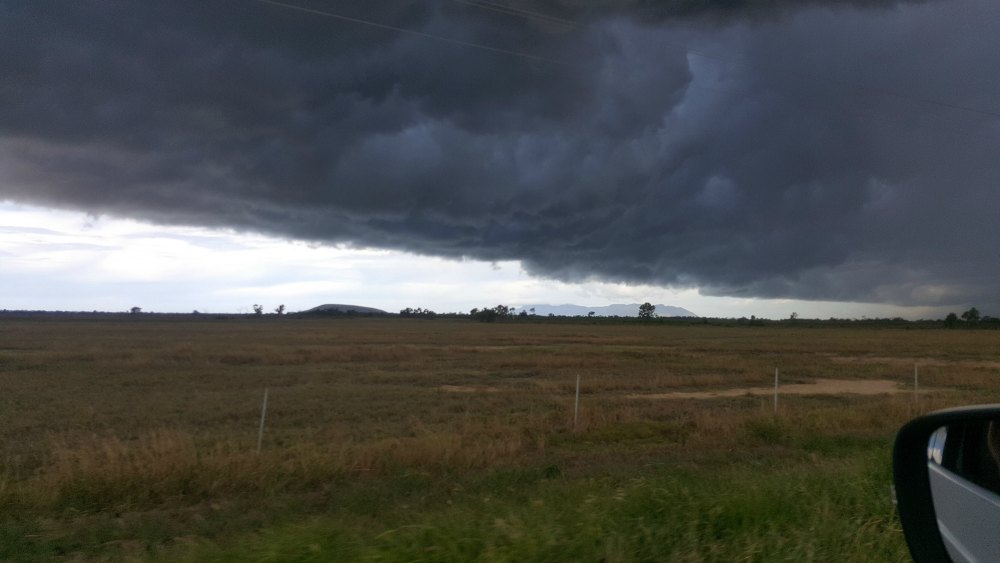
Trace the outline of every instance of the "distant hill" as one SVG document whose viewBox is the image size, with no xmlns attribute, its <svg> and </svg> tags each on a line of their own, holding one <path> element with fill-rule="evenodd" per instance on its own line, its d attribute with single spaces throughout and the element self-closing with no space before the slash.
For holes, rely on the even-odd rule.
<svg viewBox="0 0 1000 563">
<path fill-rule="evenodd" d="M 598 316 L 612 316 L 637 317 L 640 304 L 617 304 L 591 307 L 569 304 L 559 305 L 537 304 L 527 304 L 518 308 L 518 310 L 526 310 L 535 309 L 534 314 L 545 316 L 552 314 L 558 316 L 586 316 L 592 311 Z M 659 304 L 655 304 L 655 314 L 660 317 L 699 317 L 694 313 L 683 308 Z"/>
<path fill-rule="evenodd" d="M 384 315 L 388 312 L 375 308 L 344 304 L 324 304 L 302 312 L 308 314 L 363 314 Z"/>
</svg>

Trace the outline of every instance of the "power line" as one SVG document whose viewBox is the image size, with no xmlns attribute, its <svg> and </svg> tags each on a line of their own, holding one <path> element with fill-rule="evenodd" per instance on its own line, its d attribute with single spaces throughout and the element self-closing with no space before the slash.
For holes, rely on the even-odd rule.
<svg viewBox="0 0 1000 563">
<path fill-rule="evenodd" d="M 894 97 L 926 104 L 935 105 L 945 108 L 973 113 L 985 116 L 1000 118 L 1000 112 L 951 102 L 939 99 L 914 96 L 891 90 L 857 84 L 843 83 L 846 86 L 868 91 L 877 94 L 889 97 Z"/>
<path fill-rule="evenodd" d="M 486 0 L 451 0 L 455 2 L 487 10 L 537 21 L 548 24 L 552 24 L 566 28 L 574 28 L 578 26 L 578 22 L 538 12 L 526 10 L 503 4 Z"/>
<path fill-rule="evenodd" d="M 566 62 L 542 56 L 475 43 L 410 29 L 380 23 L 369 20 L 344 15 L 331 12 L 304 7 L 275 0 L 256 0 L 257 2 L 283 8 L 340 20 L 381 29 L 393 31 L 451 44 L 474 48 L 491 52 L 509 55 L 544 63 L 559 65 L 566 65 Z"/>
</svg>

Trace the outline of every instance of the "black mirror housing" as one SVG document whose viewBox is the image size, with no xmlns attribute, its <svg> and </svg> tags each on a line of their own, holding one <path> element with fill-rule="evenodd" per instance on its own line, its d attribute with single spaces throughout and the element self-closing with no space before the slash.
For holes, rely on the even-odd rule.
<svg viewBox="0 0 1000 563">
<path fill-rule="evenodd" d="M 913 558 L 917 563 L 951 561 L 943 538 L 935 510 L 928 467 L 930 439 L 939 429 L 955 424 L 997 421 L 1000 417 L 1000 404 L 979 406 L 958 408 L 939 411 L 916 418 L 902 427 L 896 438 L 893 453 L 893 473 L 898 511 L 907 544 Z"/>
</svg>

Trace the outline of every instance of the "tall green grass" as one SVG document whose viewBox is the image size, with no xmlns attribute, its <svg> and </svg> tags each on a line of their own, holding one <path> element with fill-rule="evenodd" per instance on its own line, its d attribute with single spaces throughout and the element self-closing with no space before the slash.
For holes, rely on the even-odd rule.
<svg viewBox="0 0 1000 563">
<path fill-rule="evenodd" d="M 205 545 L 160 554 L 163 558 L 182 557 L 192 561 L 288 560 L 305 561 L 346 560 L 413 561 L 906 561 L 907 556 L 890 499 L 888 463 L 878 448 L 856 451 L 851 459 L 808 462 L 740 456 L 727 464 L 697 469 L 652 466 L 587 478 L 549 477 L 551 470 L 521 471 L 516 479 L 503 472 L 476 479 L 460 480 L 452 490 L 441 494 L 433 505 L 411 510 L 403 501 L 378 516 L 381 526 L 371 527 L 368 517 L 347 513 L 283 525 L 221 545 Z"/>
</svg>

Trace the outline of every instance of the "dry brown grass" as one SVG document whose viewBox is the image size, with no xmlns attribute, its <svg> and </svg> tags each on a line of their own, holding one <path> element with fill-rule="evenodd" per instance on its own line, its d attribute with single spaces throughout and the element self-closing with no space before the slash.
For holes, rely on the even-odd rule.
<svg viewBox="0 0 1000 563">
<path fill-rule="evenodd" d="M 168 427 L 188 432 L 199 447 L 226 441 L 248 448 L 254 441 L 261 391 L 268 386 L 273 394 L 267 436 L 269 448 L 308 441 L 312 435 L 334 432 L 358 441 L 411 436 L 415 420 L 429 429 L 451 431 L 456 423 L 475 416 L 506 422 L 505 417 L 530 413 L 563 414 L 577 374 L 582 375 L 584 404 L 609 409 L 618 395 L 768 386 L 774 367 L 781 367 L 783 383 L 806 383 L 818 378 L 911 380 L 913 362 L 921 365 L 922 386 L 945 392 L 990 390 L 997 377 L 1000 341 L 993 332 L 841 329 L 816 330 L 614 325 L 481 324 L 464 321 L 267 319 L 214 321 L 88 321 L 6 320 L 0 327 L 0 382 L 5 390 L 0 431 L 4 458 L 20 456 L 23 465 L 40 459 L 50 434 L 72 442 L 75 436 L 110 435 L 128 443 Z M 488 389 L 490 393 L 448 393 L 455 389 Z M 622 404 L 615 409 L 638 408 Z"/>
<path fill-rule="evenodd" d="M 69 506 L 82 510 L 122 510 L 151 507 L 165 503 L 190 503 L 242 493 L 265 494 L 299 493 L 321 489 L 340 476 L 377 476 L 401 470 L 430 472 L 465 471 L 486 467 L 497 462 L 544 450 L 544 437 L 530 435 L 519 429 L 493 428 L 464 428 L 453 432 L 422 432 L 416 436 L 380 439 L 358 444 L 348 438 L 328 445 L 309 443 L 296 444 L 258 454 L 230 443 L 199 447 L 191 433 L 175 430 L 160 430 L 126 441 L 113 436 L 93 436 L 82 440 L 52 439 L 47 449 L 48 453 L 37 473 L 20 484 L 25 499 L 40 505 Z"/>
</svg>

